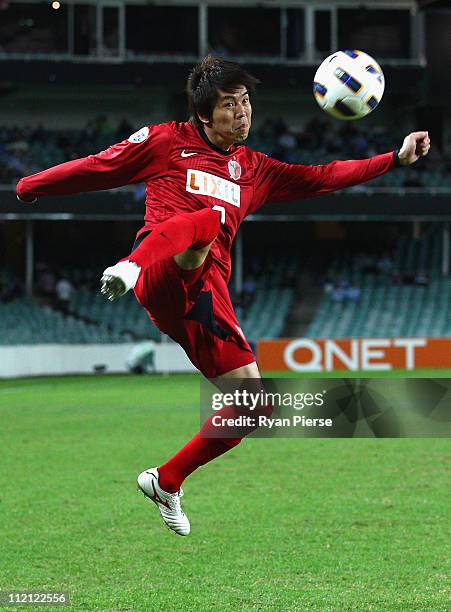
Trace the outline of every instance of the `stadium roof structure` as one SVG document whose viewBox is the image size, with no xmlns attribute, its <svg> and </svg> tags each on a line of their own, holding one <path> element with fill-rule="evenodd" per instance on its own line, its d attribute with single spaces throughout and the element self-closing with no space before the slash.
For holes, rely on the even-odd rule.
<svg viewBox="0 0 451 612">
<path fill-rule="evenodd" d="M 395 39 L 399 41 L 408 35 L 410 42 L 400 51 L 384 56 L 384 66 L 425 66 L 425 58 L 422 16 L 419 12 L 416 0 L 291 0 L 167 0 L 149 2 L 145 0 L 69 0 L 58 5 L 60 10 L 53 11 L 38 0 L 11 0 L 7 6 L 35 5 L 47 37 L 49 26 L 52 31 L 61 30 L 58 45 L 43 52 L 40 48 L 26 50 L 31 37 L 22 31 L 23 42 L 17 51 L 13 47 L 0 51 L 0 61 L 53 62 L 70 62 L 84 64 L 152 63 L 191 64 L 219 45 L 219 53 L 229 54 L 239 61 L 258 64 L 306 66 L 315 64 L 344 44 L 353 44 L 340 40 L 342 19 L 346 25 L 348 18 L 341 14 L 341 10 L 352 10 L 369 25 L 373 23 L 371 11 L 405 11 L 402 23 L 403 34 L 395 33 Z M 273 47 L 271 52 L 262 52 L 261 46 L 228 50 L 226 42 L 224 51 L 221 27 L 209 18 L 215 13 L 222 12 L 217 18 L 222 25 L 223 13 L 229 10 L 233 13 L 235 9 L 268 11 L 262 22 L 275 21 L 271 35 L 274 39 L 268 48 Z M 157 46 L 144 46 L 136 41 L 137 36 L 152 26 L 169 41 L 178 39 L 179 47 L 172 42 L 162 50 Z M 170 30 L 184 17 L 173 12 L 180 8 L 189 11 L 189 6 L 198 11 L 190 17 L 189 45 L 180 46 L 180 40 L 184 38 L 184 32 L 171 36 Z M 83 21 L 88 27 L 88 50 L 77 49 L 76 24 Z M 320 12 L 328 14 L 327 35 L 322 30 L 322 36 L 327 42 L 318 43 L 317 20 Z M 145 10 L 137 22 L 129 14 L 132 8 Z M 289 35 L 291 18 L 296 32 L 296 44 Z M 152 10 L 160 9 L 159 21 L 153 22 Z M 368 36 L 366 46 L 379 37 L 372 32 Z M 160 13 L 165 8 L 172 14 L 166 19 Z M 89 16 L 76 13 L 89 8 Z M 295 44 L 295 51 L 289 51 L 290 44 Z M 268 15 L 271 9 L 280 15 Z M 359 48 L 365 48 L 365 42 L 361 40 Z M 260 27 L 251 20 L 254 29 Z M 7 8 L 3 13 L 6 19 L 8 15 Z M 293 17 L 293 12 L 302 14 Z"/>
<path fill-rule="evenodd" d="M 442 0 L 329 0 L 285 0 L 227 0 L 226 4 L 223 0 L 152 0 L 151 4 L 148 0 L 65 0 L 64 4 L 86 4 L 112 6 L 131 6 L 136 5 L 173 6 L 197 6 L 202 5 L 219 6 L 224 7 L 224 5 L 231 6 L 280 7 L 312 7 L 313 5 L 317 8 L 323 6 L 329 8 L 333 7 L 342 8 L 366 8 L 381 9 L 385 8 L 389 9 L 394 8 L 416 8 L 418 5 L 450 3 Z M 34 4 L 42 4 L 42 0 L 9 0 L 9 4 L 21 3 Z"/>
<path fill-rule="evenodd" d="M 451 9 L 451 0 L 418 0 L 417 4 L 420 10 L 427 9 L 435 9 L 439 10 L 446 9 Z"/>
<path fill-rule="evenodd" d="M 451 211 L 449 205 L 449 190 L 429 190 L 414 188 L 384 189 L 369 188 L 364 192 L 344 191 L 291 203 L 272 204 L 261 208 L 258 212 L 248 217 L 246 221 L 279 222 L 342 220 L 355 221 L 451 221 Z M 71 196 L 66 196 L 57 202 L 54 198 L 42 198 L 39 202 L 39 206 L 25 206 L 17 201 L 12 189 L 4 188 L 0 190 L 0 220 L 97 221 L 142 221 L 144 204 L 140 202 L 134 202 L 129 188 Z"/>
</svg>

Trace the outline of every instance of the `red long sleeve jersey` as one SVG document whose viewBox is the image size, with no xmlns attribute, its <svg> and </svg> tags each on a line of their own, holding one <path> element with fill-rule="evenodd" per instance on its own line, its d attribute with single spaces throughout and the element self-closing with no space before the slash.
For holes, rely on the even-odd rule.
<svg viewBox="0 0 451 612">
<path fill-rule="evenodd" d="M 49 195 L 60 195 L 114 188 L 145 181 L 146 187 L 145 225 L 139 233 L 176 214 L 191 212 L 207 207 L 216 207 L 221 213 L 223 222 L 221 231 L 212 248 L 212 254 L 227 281 L 230 276 L 230 248 L 241 221 L 265 203 L 296 200 L 334 191 L 370 180 L 389 171 L 395 165 L 393 152 L 362 160 L 335 161 L 326 165 L 309 166 L 289 164 L 274 160 L 243 145 L 234 145 L 227 151 L 223 151 L 208 141 L 203 131 L 190 122 L 180 123 L 173 121 L 143 128 L 125 140 L 95 155 L 64 163 L 20 180 L 17 186 L 17 196 L 26 199 Z"/>
</svg>

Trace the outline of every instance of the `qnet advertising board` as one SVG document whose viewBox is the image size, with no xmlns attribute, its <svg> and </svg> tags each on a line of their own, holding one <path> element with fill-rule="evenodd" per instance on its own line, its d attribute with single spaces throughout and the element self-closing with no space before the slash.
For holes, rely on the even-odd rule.
<svg viewBox="0 0 451 612">
<path fill-rule="evenodd" d="M 394 338 L 356 338 L 334 339 L 301 338 L 262 340 L 257 343 L 257 353 L 260 366 L 263 371 L 327 372 L 335 370 L 347 370 L 351 371 L 364 370 L 377 372 L 398 369 L 412 370 L 426 368 L 451 368 L 451 338 L 403 337 Z"/>
</svg>

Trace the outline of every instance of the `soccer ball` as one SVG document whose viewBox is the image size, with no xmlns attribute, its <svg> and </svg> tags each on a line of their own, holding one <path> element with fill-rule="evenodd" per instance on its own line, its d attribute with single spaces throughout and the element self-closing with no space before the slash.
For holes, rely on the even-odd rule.
<svg viewBox="0 0 451 612">
<path fill-rule="evenodd" d="M 380 102 L 384 93 L 385 81 L 382 70 L 377 62 L 372 57 L 360 50 L 337 51 L 325 59 L 319 67 L 314 77 L 313 92 L 316 100 L 321 108 L 336 118 L 343 120 L 354 120 L 362 118 L 372 112 Z"/>
</svg>

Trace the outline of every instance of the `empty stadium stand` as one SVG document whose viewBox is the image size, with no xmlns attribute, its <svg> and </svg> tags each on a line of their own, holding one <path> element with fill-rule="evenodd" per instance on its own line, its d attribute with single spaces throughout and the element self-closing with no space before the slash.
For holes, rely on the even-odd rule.
<svg viewBox="0 0 451 612">
<path fill-rule="evenodd" d="M 96 288 L 96 284 L 86 270 L 71 269 L 63 272 L 78 287 L 71 297 L 67 314 L 59 311 L 53 306 L 43 303 L 38 299 L 23 297 L 4 303 L 0 302 L 0 344 L 79 343 L 116 343 L 150 339 L 158 341 L 162 338 L 160 332 L 150 320 L 131 292 L 113 303 L 108 301 Z M 294 289 L 285 285 L 288 276 L 295 277 L 298 264 L 297 258 L 287 254 L 269 267 L 265 263 L 262 267 L 263 272 L 256 276 L 256 287 L 255 294 L 251 296 L 245 308 L 237 308 L 238 317 L 246 334 L 250 340 L 256 340 L 262 337 L 276 337 L 280 335 L 294 296 Z M 5 284 L 7 278 L 4 272 L 2 279 Z"/>
<path fill-rule="evenodd" d="M 399 241 L 391 265 L 391 273 L 377 271 L 377 256 L 367 257 L 366 269 L 360 269 L 352 259 L 337 256 L 327 269 L 327 277 L 333 279 L 347 279 L 360 289 L 360 297 L 357 301 L 345 300 L 337 302 L 328 294 L 324 294 L 304 334 L 308 337 L 338 338 L 343 337 L 451 336 L 451 278 L 440 275 L 440 266 L 442 254 L 439 228 L 432 226 L 418 241 L 405 235 Z M 36 299 L 21 296 L 5 303 L 0 302 L 0 345 L 51 343 L 118 343 L 149 339 L 160 341 L 160 333 L 130 293 L 114 303 L 109 302 L 97 291 L 96 284 L 89 284 L 86 270 L 65 270 L 66 274 L 78 288 L 73 293 L 66 314 Z M 299 273 L 299 257 L 287 252 L 273 261 L 270 252 L 261 258 L 260 272 L 254 273 L 255 287 L 243 304 L 242 296 L 234 296 L 237 315 L 245 334 L 251 341 L 281 336 L 295 300 L 295 282 Z M 414 280 L 418 271 L 424 272 L 427 280 L 421 287 Z M 4 272 L 0 279 L 4 284 L 7 279 Z"/>
<path fill-rule="evenodd" d="M 436 229 L 426 233 L 421 239 L 416 240 L 405 236 L 399 241 L 393 263 L 393 268 L 401 280 L 400 284 L 394 284 L 393 274 L 371 273 L 353 270 L 353 266 L 336 258 L 326 274 L 330 278 L 348 278 L 361 289 L 360 301 L 346 301 L 335 303 L 330 294 L 324 296 L 317 311 L 306 332 L 306 337 L 325 337 L 329 338 L 415 336 L 423 335 L 435 337 L 451 335 L 451 278 L 442 276 L 440 271 L 441 251 L 440 233 Z M 425 285 L 415 285 L 415 276 L 419 271 L 427 271 L 427 281 Z"/>
</svg>

